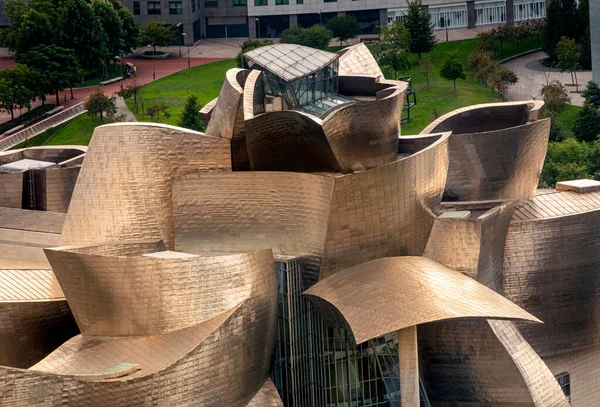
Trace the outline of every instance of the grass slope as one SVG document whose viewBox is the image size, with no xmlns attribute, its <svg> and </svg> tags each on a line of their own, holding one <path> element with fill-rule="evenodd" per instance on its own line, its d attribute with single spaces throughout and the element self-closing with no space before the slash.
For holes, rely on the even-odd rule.
<svg viewBox="0 0 600 407">
<path fill-rule="evenodd" d="M 154 104 L 163 103 L 168 104 L 171 117 L 161 121 L 168 124 L 177 125 L 186 99 L 189 94 L 194 93 L 198 95 L 200 104 L 204 105 L 219 95 L 227 70 L 236 67 L 236 60 L 232 59 L 203 65 L 184 70 L 144 85 L 140 92 L 140 100 L 144 105 L 144 109 Z M 138 121 L 152 121 L 149 117 L 143 116 L 141 104 L 139 104 L 139 110 L 136 114 L 133 98 L 126 101 L 129 108 L 134 114 Z"/>
</svg>

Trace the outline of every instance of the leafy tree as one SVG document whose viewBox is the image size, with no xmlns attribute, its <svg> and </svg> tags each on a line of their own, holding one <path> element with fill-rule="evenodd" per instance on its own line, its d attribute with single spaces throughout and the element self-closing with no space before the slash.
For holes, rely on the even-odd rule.
<svg viewBox="0 0 600 407">
<path fill-rule="evenodd" d="M 431 22 L 431 15 L 424 10 L 421 0 L 416 0 L 412 1 L 408 0 L 408 12 L 405 18 L 404 23 L 410 34 L 411 45 L 410 49 L 412 53 L 417 53 L 420 60 L 421 54 L 430 52 L 433 48 L 436 42 L 436 38 L 433 32 L 433 26 Z"/>
<path fill-rule="evenodd" d="M 511 35 L 512 40 L 516 41 L 517 47 L 518 52 L 520 48 L 521 41 L 531 34 L 531 26 L 526 22 L 524 23 L 516 24 L 511 27 L 512 32 Z"/>
<path fill-rule="evenodd" d="M 440 71 L 440 76 L 444 79 L 449 81 L 452 80 L 454 84 L 454 91 L 456 91 L 456 79 L 466 79 L 466 75 L 463 67 L 459 60 L 459 53 L 457 50 L 454 50 L 446 52 L 444 61 L 442 67 Z"/>
<path fill-rule="evenodd" d="M 545 162 L 540 179 L 540 185 L 543 187 L 554 187 L 557 181 L 561 181 L 577 179 L 588 178 L 593 165 L 590 161 L 592 150 L 588 144 L 571 138 L 561 142 L 551 142 L 549 143 Z"/>
<path fill-rule="evenodd" d="M 5 3 L 5 15 L 10 18 L 11 24 L 0 32 L 3 45 L 14 51 L 17 56 L 22 53 L 26 52 L 34 46 L 42 44 L 49 44 L 53 42 L 57 34 L 58 22 L 58 15 L 56 11 L 56 7 L 50 0 L 32 0 L 28 2 L 24 0 L 7 0 Z"/>
<path fill-rule="evenodd" d="M 492 71 L 489 76 L 489 82 L 492 88 L 497 90 L 500 95 L 505 96 L 509 86 L 517 83 L 518 79 L 517 75 L 512 70 L 507 67 L 496 62 L 496 66 Z"/>
<path fill-rule="evenodd" d="M 110 60 L 121 54 L 125 47 L 125 43 L 123 37 L 123 24 L 120 16 L 118 12 L 108 0 L 92 0 L 92 8 L 94 13 L 98 18 L 104 31 L 107 35 L 107 40 L 104 57 L 106 67 L 110 64 Z"/>
<path fill-rule="evenodd" d="M 573 132 L 578 141 L 590 142 L 595 141 L 600 133 L 600 114 L 596 108 L 587 103 L 585 103 L 583 107 L 579 112 L 577 117 L 573 123 Z"/>
<path fill-rule="evenodd" d="M 169 111 L 168 112 L 169 106 L 164 103 L 157 103 L 159 104 L 155 104 L 148 107 L 145 113 L 148 116 L 153 120 L 157 122 L 160 122 L 160 115 L 162 114 L 164 118 L 168 119 L 171 115 Z"/>
<path fill-rule="evenodd" d="M 19 65 L 15 68 L 6 70 L 0 72 L 0 109 L 11 113 L 11 119 L 14 119 L 14 110 L 26 107 L 31 107 L 30 102 L 35 96 L 34 90 L 32 90 L 33 80 L 33 74 L 30 68 L 23 65 Z"/>
<path fill-rule="evenodd" d="M 568 71 L 571 75 L 573 82 L 578 89 L 577 77 L 576 72 L 580 65 L 581 53 L 581 45 L 574 40 L 563 36 L 556 47 L 555 53 L 559 63 L 557 65 L 561 72 Z"/>
<path fill-rule="evenodd" d="M 554 79 L 549 84 L 542 87 L 540 94 L 544 99 L 546 110 L 555 118 L 565 106 L 572 101 L 566 88 L 558 79 Z"/>
<path fill-rule="evenodd" d="M 427 88 L 429 88 L 429 77 L 433 70 L 433 63 L 429 55 L 425 55 L 420 59 L 419 66 L 419 70 L 421 74 L 422 75 L 426 77 L 426 80 Z"/>
<path fill-rule="evenodd" d="M 342 16 L 337 16 L 332 18 L 327 22 L 326 27 L 328 29 L 333 33 L 333 37 L 340 39 L 340 47 L 343 41 L 346 41 L 355 37 L 360 34 L 360 26 L 357 20 L 354 16 L 348 15 L 344 15 Z"/>
<path fill-rule="evenodd" d="M 153 54 L 156 54 L 156 47 L 161 47 L 170 45 L 173 41 L 173 31 L 166 24 L 151 19 L 142 26 L 140 34 L 140 41 L 142 45 L 147 44 L 151 46 L 153 50 Z"/>
<path fill-rule="evenodd" d="M 562 125 L 559 121 L 555 120 L 551 120 L 549 139 L 550 142 L 559 142 L 564 141 L 567 137 L 566 131 L 564 125 Z"/>
<path fill-rule="evenodd" d="M 296 44 L 324 50 L 329 46 L 330 42 L 333 37 L 333 33 L 328 29 L 319 25 L 315 25 L 310 28 L 306 28 L 299 26 L 293 26 L 283 31 L 281 35 L 281 41 L 285 43 Z"/>
<path fill-rule="evenodd" d="M 399 21 L 394 21 L 393 23 L 379 27 L 378 58 L 379 65 L 390 65 L 394 70 L 396 75 L 398 71 L 402 71 L 410 68 L 410 63 L 409 59 L 410 51 L 410 34 L 407 28 Z"/>
<path fill-rule="evenodd" d="M 582 95 L 586 102 L 593 106 L 597 109 L 600 109 L 600 88 L 594 81 L 589 81 L 586 86 L 586 87 L 582 93 Z"/>
<path fill-rule="evenodd" d="M 141 86 L 137 81 L 134 76 L 133 82 L 126 87 L 117 92 L 117 95 L 123 98 L 128 99 L 132 97 L 134 98 L 134 104 L 137 113 L 138 111 L 138 96 L 140 92 Z"/>
<path fill-rule="evenodd" d="M 204 131 L 204 125 L 200 117 L 199 112 L 203 106 L 198 102 L 198 98 L 196 94 L 192 93 L 187 97 L 178 126 L 198 131 Z"/>
<path fill-rule="evenodd" d="M 236 57 L 237 66 L 240 68 L 247 68 L 243 58 L 243 54 L 247 52 L 264 46 L 273 45 L 274 43 L 272 40 L 250 39 L 243 42 L 241 46 L 241 51 Z"/>
<path fill-rule="evenodd" d="M 384 78 L 389 79 L 396 79 L 396 75 L 394 69 L 389 65 L 384 65 L 380 67 L 380 68 L 384 76 Z"/>
<path fill-rule="evenodd" d="M 562 37 L 579 39 L 578 32 L 580 23 L 578 18 L 576 4 L 575 0 L 550 0 L 547 7 L 547 14 L 544 35 L 544 41 L 543 50 L 549 55 L 552 60 L 556 61 L 556 47 Z"/>
<path fill-rule="evenodd" d="M 107 97 L 98 87 L 85 103 L 85 107 L 89 116 L 94 117 L 98 117 L 102 123 L 105 116 L 109 118 L 115 115 L 116 111 L 116 101 L 114 97 Z"/>
<path fill-rule="evenodd" d="M 19 57 L 18 62 L 23 63 L 38 73 L 40 80 L 40 84 L 43 88 L 43 94 L 55 93 L 56 97 L 56 104 L 59 105 L 59 91 L 63 90 L 67 87 L 72 86 L 78 80 L 80 68 L 78 61 L 74 54 L 73 50 L 60 47 L 53 45 L 38 45 Z"/>
<path fill-rule="evenodd" d="M 107 53 L 107 49 L 108 37 L 102 26 L 100 19 L 95 15 L 91 4 L 84 0 L 63 0 L 60 10 L 60 24 L 61 30 L 60 41 L 61 47 L 72 49 L 77 57 L 81 68 L 88 73 L 97 72 L 103 63 L 104 57 Z M 70 69 L 67 65 L 64 69 Z"/>
<path fill-rule="evenodd" d="M 124 54 L 128 54 L 132 52 L 136 48 L 140 45 L 139 42 L 139 26 L 135 22 L 134 18 L 126 7 L 120 7 L 118 11 L 119 16 L 121 20 L 123 29 L 122 29 L 124 48 L 123 46 L 122 53 Z"/>
<path fill-rule="evenodd" d="M 480 32 L 477 36 L 477 40 L 474 46 L 473 50 L 484 51 L 482 52 L 487 52 L 494 55 L 499 53 L 500 43 L 494 34 L 491 30 L 489 31 Z"/>
<path fill-rule="evenodd" d="M 482 49 L 474 48 L 469 55 L 467 63 L 467 66 L 475 72 L 477 76 L 481 78 L 484 85 L 488 82 L 486 80 L 488 74 L 493 71 L 495 66 L 492 52 Z"/>
</svg>

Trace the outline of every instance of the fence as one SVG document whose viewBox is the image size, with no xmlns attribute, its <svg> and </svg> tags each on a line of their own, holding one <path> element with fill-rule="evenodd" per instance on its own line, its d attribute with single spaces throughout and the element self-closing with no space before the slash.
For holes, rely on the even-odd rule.
<svg viewBox="0 0 600 407">
<path fill-rule="evenodd" d="M 31 126 L 17 132 L 0 140 L 0 151 L 4 151 L 17 145 L 32 137 L 33 137 L 49 129 L 59 125 L 69 120 L 86 112 L 83 101 L 82 102 L 58 113 Z"/>
</svg>

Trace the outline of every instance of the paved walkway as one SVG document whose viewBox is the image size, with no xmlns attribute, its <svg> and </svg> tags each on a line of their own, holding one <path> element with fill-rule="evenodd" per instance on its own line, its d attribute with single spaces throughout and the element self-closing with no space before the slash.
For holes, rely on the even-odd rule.
<svg viewBox="0 0 600 407">
<path fill-rule="evenodd" d="M 559 69 L 546 68 L 539 62 L 548 56 L 544 52 L 540 51 L 506 62 L 505 65 L 516 73 L 519 79 L 517 83 L 509 88 L 508 95 L 509 99 L 515 101 L 522 100 L 541 99 L 540 91 L 544 85 L 556 78 L 570 90 L 571 104 L 579 106 L 582 106 L 584 101 L 580 93 L 575 93 L 575 86 L 570 86 L 572 82 L 570 73 L 566 72 L 561 73 Z M 578 71 L 577 75 L 580 91 L 584 88 L 588 81 L 592 80 L 592 75 L 591 71 Z"/>
<path fill-rule="evenodd" d="M 125 117 L 125 121 L 129 122 L 133 122 L 137 121 L 137 120 L 126 104 L 124 99 L 122 97 L 118 96 L 117 95 L 116 100 L 117 115 L 122 115 Z"/>
</svg>

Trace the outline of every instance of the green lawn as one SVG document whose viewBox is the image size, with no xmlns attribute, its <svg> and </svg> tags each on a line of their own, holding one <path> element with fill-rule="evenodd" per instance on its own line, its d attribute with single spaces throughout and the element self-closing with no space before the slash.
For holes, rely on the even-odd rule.
<svg viewBox="0 0 600 407">
<path fill-rule="evenodd" d="M 13 149 L 45 145 L 88 145 L 93 133 L 94 128 L 102 124 L 99 119 L 90 117 L 86 114 L 83 114 L 66 123 L 50 129 L 12 148 Z"/>
<path fill-rule="evenodd" d="M 153 104 L 166 103 L 169 107 L 170 118 L 162 121 L 165 123 L 175 125 L 179 122 L 180 113 L 189 94 L 197 93 L 200 104 L 204 105 L 219 95 L 220 90 L 224 80 L 226 71 L 237 66 L 235 60 L 231 59 L 203 65 L 184 70 L 152 82 L 143 86 L 140 92 L 139 99 L 143 104 L 145 109 Z M 138 121 L 152 121 L 149 117 L 143 116 L 141 102 L 138 106 L 139 110 L 136 114 L 133 98 L 126 101 L 129 108 L 134 114 Z"/>
</svg>

